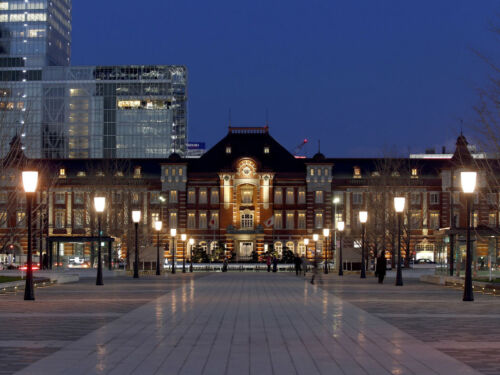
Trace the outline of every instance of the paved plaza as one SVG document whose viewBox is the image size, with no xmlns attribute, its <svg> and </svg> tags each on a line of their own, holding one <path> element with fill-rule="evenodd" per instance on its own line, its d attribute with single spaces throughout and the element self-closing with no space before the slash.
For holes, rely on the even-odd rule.
<svg viewBox="0 0 500 375">
<path fill-rule="evenodd" d="M 36 290 L 37 301 L 23 302 L 22 294 L 0 295 L 2 306 L 0 314 L 0 374 L 123 374 L 438 374 L 500 374 L 500 298 L 477 293 L 475 303 L 462 303 L 461 291 L 407 279 L 404 287 L 395 287 L 391 279 L 381 286 L 372 277 L 362 281 L 358 277 L 329 275 L 313 286 L 303 278 L 290 273 L 231 272 L 166 275 L 166 277 L 114 278 L 105 281 L 105 287 L 97 287 L 89 280 Z"/>
</svg>

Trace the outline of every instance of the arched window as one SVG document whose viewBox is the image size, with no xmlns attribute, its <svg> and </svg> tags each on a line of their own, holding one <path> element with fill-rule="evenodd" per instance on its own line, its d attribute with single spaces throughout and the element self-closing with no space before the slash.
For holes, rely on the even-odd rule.
<svg viewBox="0 0 500 375">
<path fill-rule="evenodd" d="M 280 243 L 279 241 L 274 243 L 274 249 L 281 257 L 282 253 L 282 249 L 283 250 L 282 246 L 283 246 L 281 242 Z"/>
<path fill-rule="evenodd" d="M 199 243 L 199 245 L 206 253 L 208 249 L 207 242 L 203 241 Z"/>
<path fill-rule="evenodd" d="M 306 255 L 306 247 L 304 243 L 302 242 L 301 241 L 298 245 L 298 251 L 299 255 L 304 256 L 302 255 Z"/>
<path fill-rule="evenodd" d="M 286 247 L 289 251 L 294 252 L 294 243 L 292 241 L 288 241 L 286 244 Z"/>
<path fill-rule="evenodd" d="M 219 245 L 217 241 L 212 241 L 210 244 L 210 251 L 211 255 L 217 248 L 218 250 Z"/>
</svg>

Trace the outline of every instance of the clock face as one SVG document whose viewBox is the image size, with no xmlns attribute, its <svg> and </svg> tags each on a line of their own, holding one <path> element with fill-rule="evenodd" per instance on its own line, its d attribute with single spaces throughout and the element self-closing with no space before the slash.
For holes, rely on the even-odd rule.
<svg viewBox="0 0 500 375">
<path fill-rule="evenodd" d="M 256 166 L 254 162 L 250 160 L 244 160 L 242 161 L 241 161 L 238 168 L 241 175 L 245 177 L 249 177 L 253 175 L 256 171 Z"/>
</svg>

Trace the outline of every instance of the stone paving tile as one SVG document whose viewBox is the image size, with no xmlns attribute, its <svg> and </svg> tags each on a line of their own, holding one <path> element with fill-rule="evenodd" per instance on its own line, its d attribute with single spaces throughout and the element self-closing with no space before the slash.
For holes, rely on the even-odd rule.
<svg viewBox="0 0 500 375">
<path fill-rule="evenodd" d="M 429 284 L 420 283 L 416 280 L 407 279 L 403 287 L 394 287 L 394 279 L 387 279 L 382 286 L 373 279 L 360 280 L 359 276 L 345 276 L 341 278 L 333 275 L 323 276 L 324 283 L 320 287 L 374 315 L 416 338 L 465 363 L 485 374 L 500 374 L 500 297 L 475 292 L 475 302 L 463 302 L 461 290 Z"/>
<path fill-rule="evenodd" d="M 148 277 L 142 278 L 137 282 L 131 278 L 112 278 L 105 280 L 105 287 L 95 287 L 95 280 L 84 279 L 78 283 L 58 285 L 35 290 L 36 301 L 23 301 L 23 293 L 0 295 L 0 303 L 2 307 L 0 314 L 0 374 L 11 374 L 48 355 L 58 351 L 64 342 L 70 343 L 109 323 L 165 293 L 189 282 L 194 278 L 206 276 L 205 274 L 185 275 L 163 278 Z"/>
<path fill-rule="evenodd" d="M 20 374 L 164 374 L 333 374 L 477 374 L 474 370 L 416 339 L 379 318 L 360 309 L 338 297 L 299 279 L 292 279 L 288 275 L 260 274 L 220 273 L 198 280 L 192 280 L 107 324 L 20 372 Z"/>
</svg>

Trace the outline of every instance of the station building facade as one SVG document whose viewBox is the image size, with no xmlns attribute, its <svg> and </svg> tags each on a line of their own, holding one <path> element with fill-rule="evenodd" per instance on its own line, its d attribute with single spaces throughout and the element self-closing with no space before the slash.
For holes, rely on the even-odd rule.
<svg viewBox="0 0 500 375">
<path fill-rule="evenodd" d="M 367 210 L 366 242 L 369 256 L 385 251 L 388 258 L 392 257 L 397 243 L 396 220 L 393 207 L 393 197 L 402 195 L 408 198 L 403 223 L 403 248 L 407 259 L 424 258 L 449 264 L 453 261 L 460 268 L 465 249 L 465 201 L 459 185 L 460 171 L 473 166 L 480 168 L 479 181 L 473 213 L 476 267 L 483 265 L 487 257 L 495 266 L 497 262 L 498 203 L 500 199 L 494 178 L 495 172 L 485 160 L 475 160 L 470 154 L 465 137 L 459 136 L 454 156 L 429 159 L 395 158 L 327 158 L 319 152 L 311 158 L 296 158 L 270 135 L 268 127 L 242 128 L 230 127 L 227 135 L 198 159 L 183 158 L 175 153 L 164 159 L 47 159 L 18 161 L 15 167 L 6 166 L 0 193 L 0 232 L 2 236 L 2 257 L 14 252 L 20 257 L 25 253 L 26 237 L 23 193 L 20 188 L 19 169 L 27 163 L 40 168 L 41 180 L 34 212 L 36 228 L 33 232 L 35 249 L 51 255 L 52 262 L 67 262 L 72 256 L 91 261 L 94 255 L 97 232 L 96 217 L 92 202 L 95 195 L 106 195 L 107 205 L 103 219 L 103 235 L 114 259 L 129 258 L 133 251 L 134 237 L 130 211 L 140 209 L 142 214 L 140 229 L 141 255 L 157 247 L 157 235 L 153 223 L 161 219 L 164 225 L 159 237 L 165 258 L 171 258 L 175 239 L 177 260 L 190 257 L 190 245 L 179 238 L 184 234 L 209 253 L 224 244 L 228 255 L 242 262 L 272 249 L 281 255 L 285 249 L 312 258 L 316 252 L 332 261 L 336 259 L 341 233 L 335 231 L 336 223 L 344 221 L 347 229 L 342 233 L 345 263 L 356 263 L 360 258 L 361 228 L 358 211 Z M 11 159 L 23 160 L 24 156 L 18 140 L 11 143 Z M 170 237 L 170 228 L 177 228 L 177 238 Z M 330 237 L 323 237 L 323 228 L 330 228 Z M 320 234 L 316 244 L 312 239 L 314 233 Z M 304 242 L 307 237 L 310 241 L 307 247 Z"/>
</svg>

